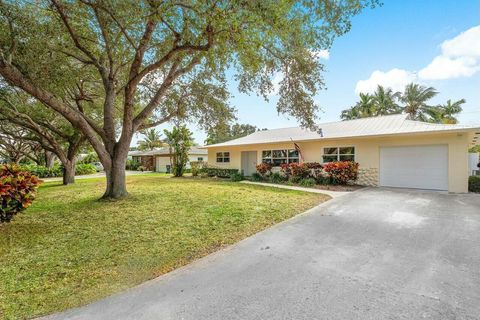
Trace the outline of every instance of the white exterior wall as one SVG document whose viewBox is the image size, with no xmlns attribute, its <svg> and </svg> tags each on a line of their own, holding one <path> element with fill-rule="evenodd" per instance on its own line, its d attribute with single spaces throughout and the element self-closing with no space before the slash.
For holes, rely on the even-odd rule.
<svg viewBox="0 0 480 320">
<path fill-rule="evenodd" d="M 158 172 L 163 173 L 167 172 L 167 165 L 169 166 L 171 165 L 169 156 L 156 156 L 155 165 L 155 171 Z M 191 168 L 190 163 L 192 161 L 199 161 L 198 158 L 203 158 L 203 162 L 208 162 L 208 155 L 204 154 L 198 154 L 200 155 L 192 154 L 190 155 L 189 156 L 189 160 L 187 163 L 186 168 L 189 169 Z"/>
</svg>

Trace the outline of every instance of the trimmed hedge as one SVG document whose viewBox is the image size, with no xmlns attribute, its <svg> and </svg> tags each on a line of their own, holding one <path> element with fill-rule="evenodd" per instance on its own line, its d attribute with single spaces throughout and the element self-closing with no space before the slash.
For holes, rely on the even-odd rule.
<svg viewBox="0 0 480 320">
<path fill-rule="evenodd" d="M 34 165 L 24 165 L 19 167 L 22 171 L 26 171 L 40 178 L 59 177 L 63 177 L 63 169 L 61 165 L 56 165 L 50 168 L 44 166 Z M 91 164 L 76 164 L 75 175 L 85 175 L 92 174 L 96 173 L 96 168 Z"/>
<path fill-rule="evenodd" d="M 214 167 L 205 167 L 201 169 L 200 168 L 200 173 L 203 173 L 210 177 L 230 178 L 233 174 L 235 174 L 239 173 L 239 170 L 237 169 L 218 168 Z"/>
<path fill-rule="evenodd" d="M 84 175 L 93 174 L 97 172 L 96 168 L 94 165 L 90 164 L 77 164 L 75 170 L 75 175 Z"/>
<path fill-rule="evenodd" d="M 480 176 L 470 176 L 468 182 L 468 189 L 471 193 L 472 192 L 480 193 Z"/>
<path fill-rule="evenodd" d="M 39 165 L 22 165 L 24 166 L 20 166 L 21 170 L 26 171 L 40 178 L 59 177 L 63 176 L 62 167 L 58 165 L 55 165 L 51 168 Z"/>
<path fill-rule="evenodd" d="M 13 217 L 13 216 L 29 207 L 35 198 L 37 189 L 41 181 L 35 176 L 29 172 L 23 171 L 21 167 L 17 165 L 4 165 L 0 167 L 0 223 L 9 222 Z"/>
</svg>

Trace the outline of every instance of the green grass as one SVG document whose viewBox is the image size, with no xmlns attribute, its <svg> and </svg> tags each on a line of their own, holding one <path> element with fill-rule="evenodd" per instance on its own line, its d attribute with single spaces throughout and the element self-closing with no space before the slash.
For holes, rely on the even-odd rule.
<svg viewBox="0 0 480 320">
<path fill-rule="evenodd" d="M 104 188 L 104 179 L 90 179 L 78 180 L 75 185 L 65 187 L 52 182 L 44 184 L 39 190 L 38 198 L 30 208 L 17 216 L 11 223 L 0 226 L 0 318 L 10 319 L 29 318 L 85 304 L 153 278 L 246 237 L 303 211 L 330 198 L 323 195 L 212 180 L 172 178 L 162 175 L 128 176 L 129 198 L 114 202 L 97 201 Z"/>
</svg>

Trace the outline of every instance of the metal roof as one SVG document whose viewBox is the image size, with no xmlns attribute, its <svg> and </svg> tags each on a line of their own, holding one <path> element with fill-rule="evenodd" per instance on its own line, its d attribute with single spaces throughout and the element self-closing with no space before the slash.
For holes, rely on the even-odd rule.
<svg viewBox="0 0 480 320">
<path fill-rule="evenodd" d="M 151 150 L 139 151 L 135 151 L 129 152 L 128 156 L 144 156 L 165 155 L 169 155 L 170 151 L 168 147 L 162 147 L 162 148 Z M 190 149 L 189 154 L 202 155 L 207 155 L 208 151 L 204 149 L 200 149 L 197 147 L 193 147 L 191 148 Z"/>
<path fill-rule="evenodd" d="M 282 128 L 263 131 L 258 131 L 247 136 L 221 143 L 206 146 L 203 148 L 243 145 L 273 143 L 315 140 L 344 138 L 407 134 L 418 133 L 429 133 L 451 131 L 469 131 L 478 130 L 476 135 L 480 135 L 480 126 L 473 126 L 454 124 L 437 124 L 411 120 L 407 119 L 408 114 L 398 114 L 392 115 L 382 116 L 352 120 L 325 123 L 317 125 L 321 128 L 321 133 L 298 127 Z"/>
</svg>

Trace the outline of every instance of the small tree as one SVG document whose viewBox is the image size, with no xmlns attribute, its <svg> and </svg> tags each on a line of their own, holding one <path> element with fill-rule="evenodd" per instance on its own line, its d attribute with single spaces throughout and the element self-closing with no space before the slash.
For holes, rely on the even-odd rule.
<svg viewBox="0 0 480 320">
<path fill-rule="evenodd" d="M 184 126 L 179 127 L 174 127 L 172 131 L 164 130 L 166 140 L 170 147 L 171 160 L 172 168 L 172 172 L 175 177 L 182 177 L 188 160 L 188 155 L 189 151 L 193 144 L 192 133 L 189 129 Z"/>
</svg>

